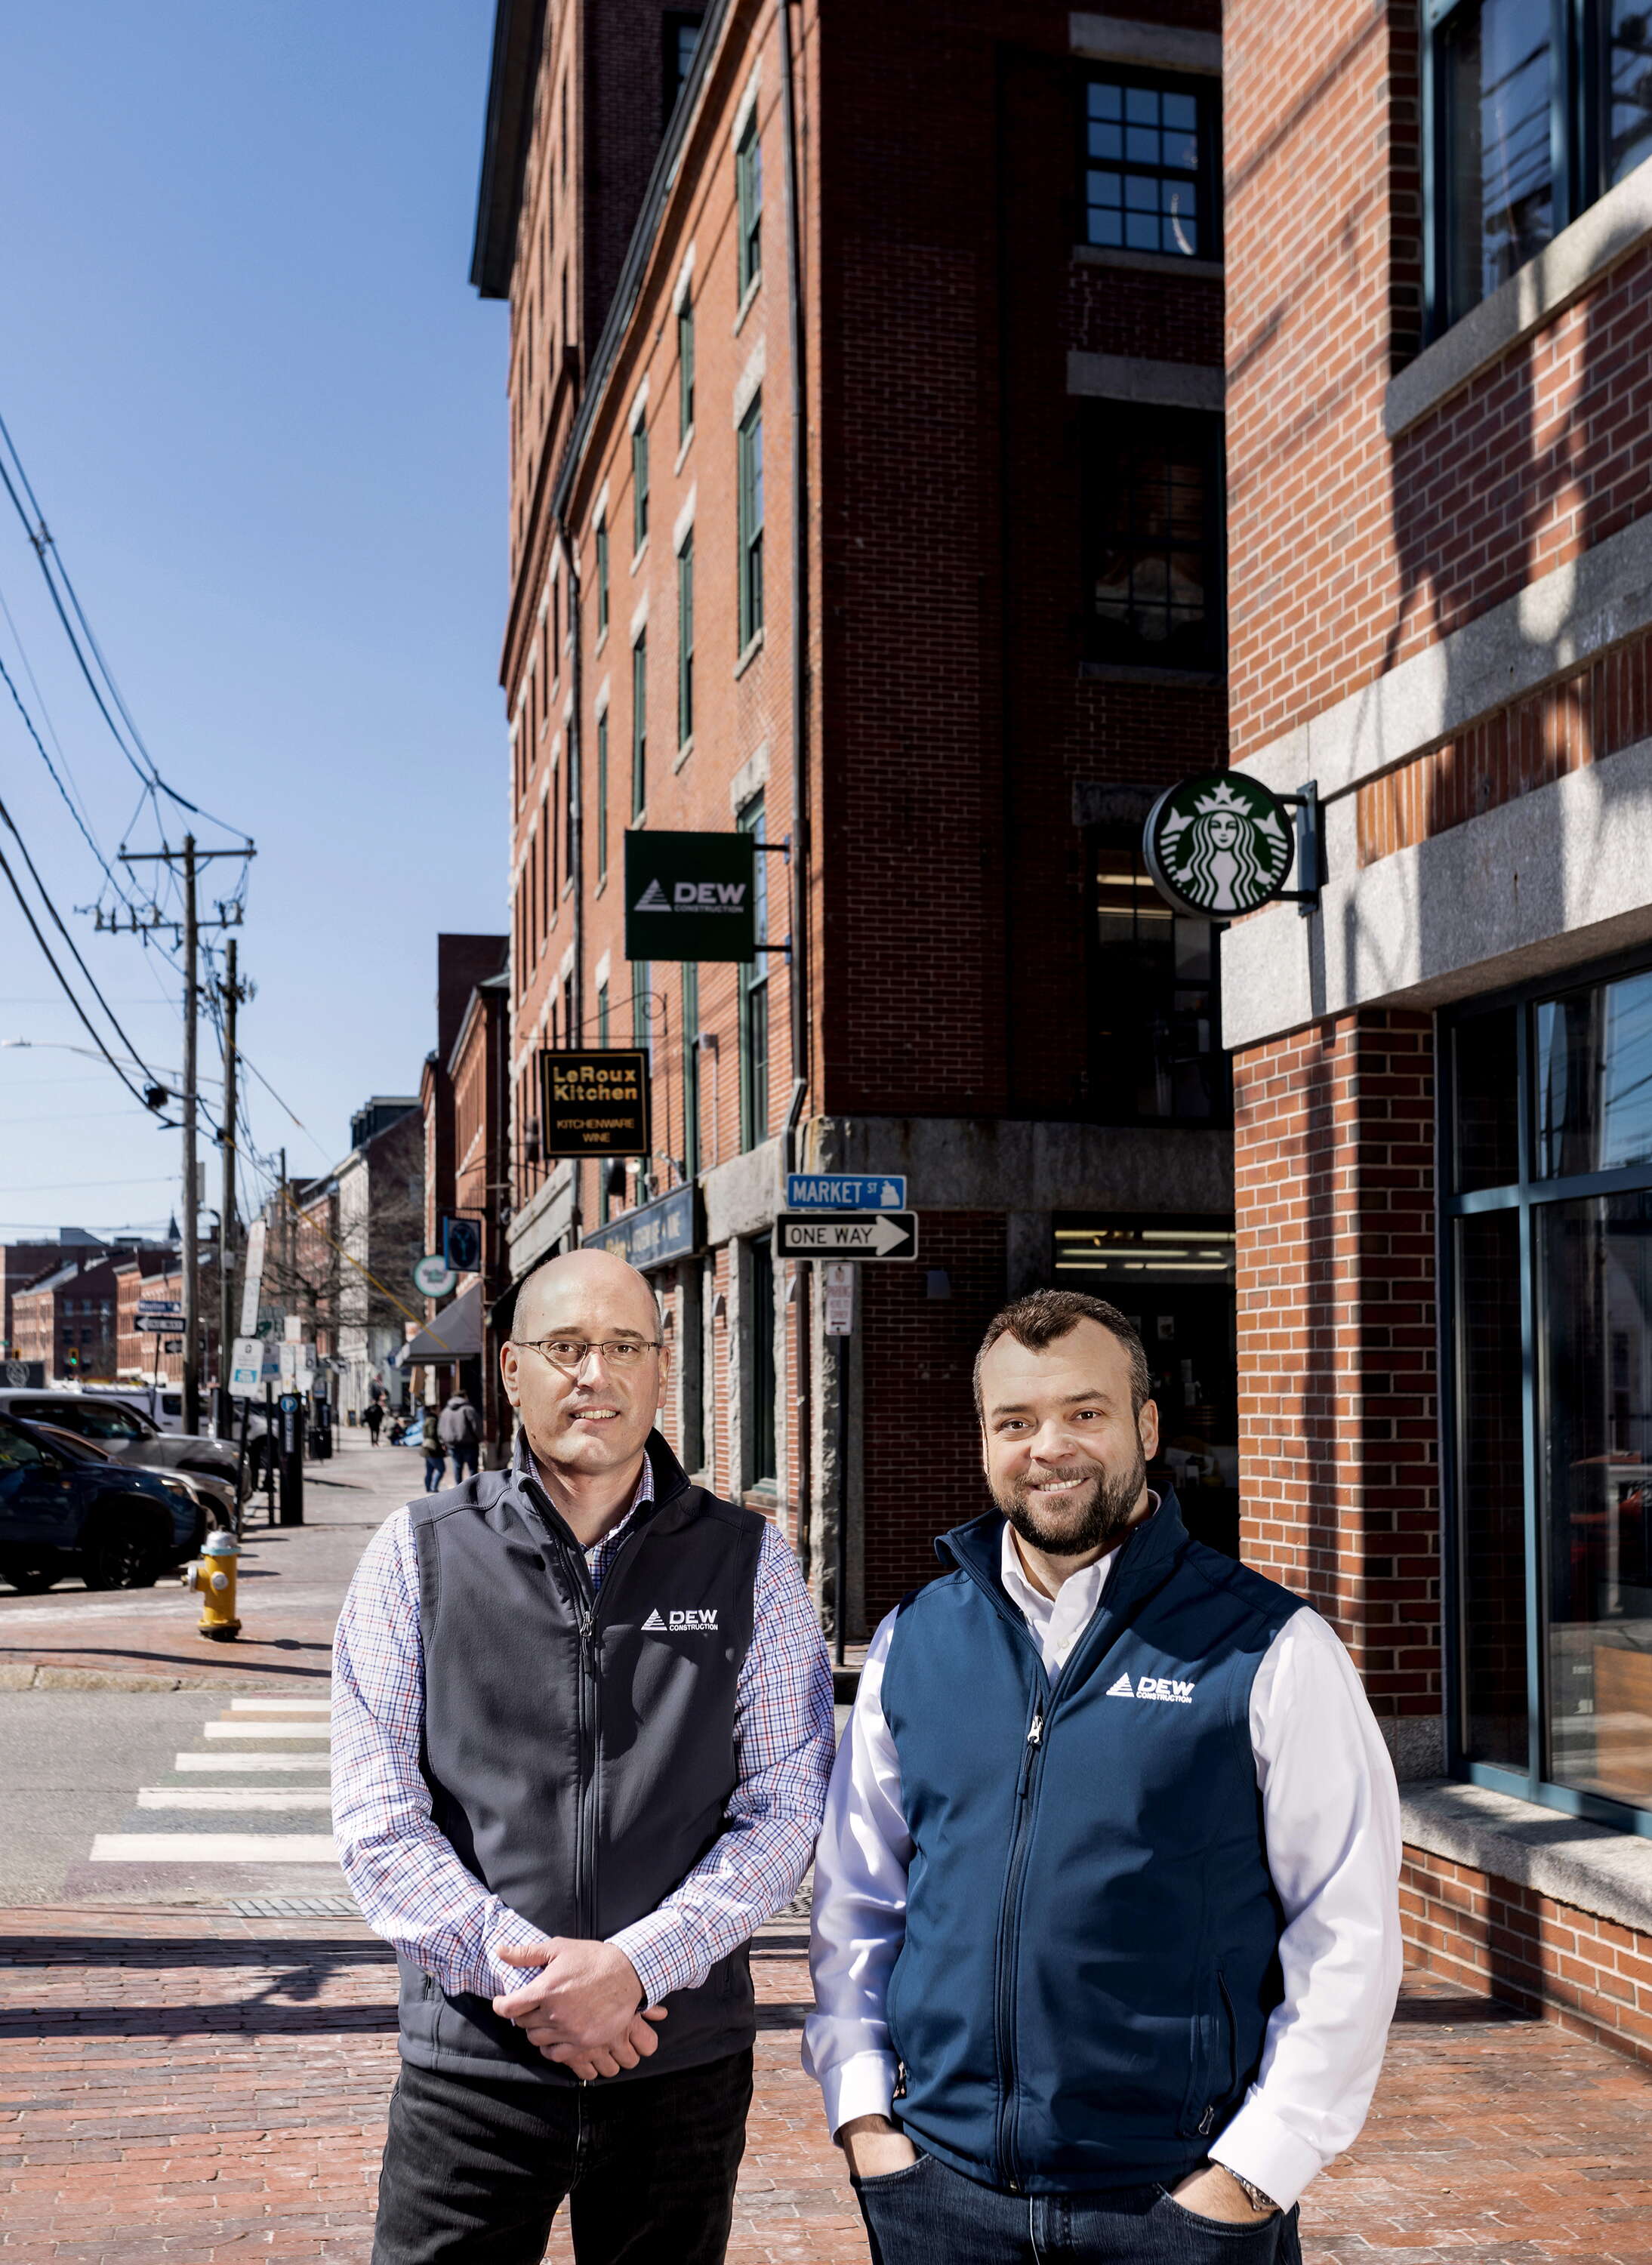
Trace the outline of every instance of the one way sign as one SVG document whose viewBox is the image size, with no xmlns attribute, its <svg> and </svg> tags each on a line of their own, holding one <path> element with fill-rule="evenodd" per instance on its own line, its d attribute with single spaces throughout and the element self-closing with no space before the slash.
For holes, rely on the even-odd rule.
<svg viewBox="0 0 1652 2265">
<path fill-rule="evenodd" d="M 844 1260 L 912 1261 L 918 1254 L 917 1214 L 908 1210 L 890 1213 L 828 1215 L 786 1213 L 775 1217 L 775 1256 Z"/>
</svg>

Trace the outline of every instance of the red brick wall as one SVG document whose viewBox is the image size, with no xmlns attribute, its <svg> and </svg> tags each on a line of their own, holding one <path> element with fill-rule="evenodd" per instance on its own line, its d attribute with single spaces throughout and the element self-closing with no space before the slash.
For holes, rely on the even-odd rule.
<svg viewBox="0 0 1652 2265">
<path fill-rule="evenodd" d="M 1356 790 L 1358 855 L 1362 866 L 1431 837 L 1645 739 L 1652 730 L 1652 637 L 1642 635 L 1619 645 L 1578 673 L 1496 712 L 1452 739 L 1413 759 Z"/>
<path fill-rule="evenodd" d="M 921 1220 L 921 1263 L 863 1268 L 861 1322 L 865 1622 L 868 1634 L 909 1589 L 935 1578 L 941 1569 L 932 1546 L 936 1536 L 990 1506 L 981 1471 L 971 1382 L 974 1358 L 987 1322 L 1004 1302 L 1006 1271 L 1005 1226 L 1001 1215 L 925 1213 Z M 948 1271 L 951 1296 L 933 1300 L 927 1296 L 927 1271 L 933 1268 Z"/>
<path fill-rule="evenodd" d="M 1433 1034 L 1429 1016 L 1380 1010 L 1335 1017 L 1234 1058 L 1239 1393 L 1244 1558 L 1300 1593 L 1328 1618 L 1348 1645 L 1379 1715 L 1437 1714 L 1441 1702 L 1433 1209 Z"/>
<path fill-rule="evenodd" d="M 1652 1938 L 1541 1895 L 1535 1890 L 1408 1846 L 1401 1871 L 1401 1924 L 1410 1962 L 1474 1993 L 1486 1992 L 1652 2065 Z"/>
</svg>

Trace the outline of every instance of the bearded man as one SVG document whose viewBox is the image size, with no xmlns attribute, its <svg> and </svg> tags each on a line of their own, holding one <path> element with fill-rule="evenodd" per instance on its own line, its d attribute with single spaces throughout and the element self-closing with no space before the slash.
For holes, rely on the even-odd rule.
<svg viewBox="0 0 1652 2265">
<path fill-rule="evenodd" d="M 847 2159 L 878 2265 L 1084 2265 L 1299 2261 L 1298 2196 L 1359 2130 L 1378 2076 L 1400 1975 L 1398 1795 L 1385 1745 L 1349 1658 L 1328 1625 L 1283 1588 L 1190 1538 L 1173 1496 L 1146 1485 L 1159 1429 L 1140 1337 L 1124 1315 L 1100 1299 L 1043 1290 L 1001 1312 L 977 1356 L 974 1388 L 986 1481 L 998 1508 L 936 1543 L 947 1573 L 907 1599 L 877 1631 L 833 1778 L 815 1874 L 812 1957 L 816 1999 L 804 2050 Z"/>
</svg>

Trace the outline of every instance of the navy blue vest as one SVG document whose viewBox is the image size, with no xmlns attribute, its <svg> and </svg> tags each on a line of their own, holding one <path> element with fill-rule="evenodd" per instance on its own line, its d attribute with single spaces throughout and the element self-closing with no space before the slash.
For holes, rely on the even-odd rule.
<svg viewBox="0 0 1652 2265">
<path fill-rule="evenodd" d="M 1178 2176 L 1199 2161 L 1255 2076 L 1268 2019 L 1282 1993 L 1277 1948 L 1284 1921 L 1267 1863 L 1248 1715 L 1252 1681 L 1268 1644 L 1301 1604 L 1284 1589 L 1191 1540 L 1172 1495 L 1119 1548 L 1094 1618 L 1052 1685 L 1032 1635 L 999 1578 L 1003 1519 L 995 1512 L 942 1538 L 936 1551 L 956 1567 L 911 1599 L 897 1621 L 883 1678 L 883 1707 L 899 1758 L 903 1803 L 913 1842 L 905 1942 L 891 1977 L 886 2010 L 906 2089 L 896 2111 L 921 2145 L 970 2177 L 1019 2193 L 1094 2189 Z"/>
</svg>

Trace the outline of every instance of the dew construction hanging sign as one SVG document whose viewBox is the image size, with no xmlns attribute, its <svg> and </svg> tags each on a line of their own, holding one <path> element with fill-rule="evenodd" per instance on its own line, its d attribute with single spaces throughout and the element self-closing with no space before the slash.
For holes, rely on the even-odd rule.
<svg viewBox="0 0 1652 2265">
<path fill-rule="evenodd" d="M 756 956 L 755 840 L 747 833 L 657 832 L 644 829 L 628 831 L 624 838 L 625 952 L 628 960 L 649 962 L 695 961 L 752 962 Z"/>
<path fill-rule="evenodd" d="M 584 1048 L 540 1051 L 542 1154 L 548 1160 L 571 1157 L 647 1156 L 651 1152 L 649 1062 L 642 1049 Z"/>
</svg>

